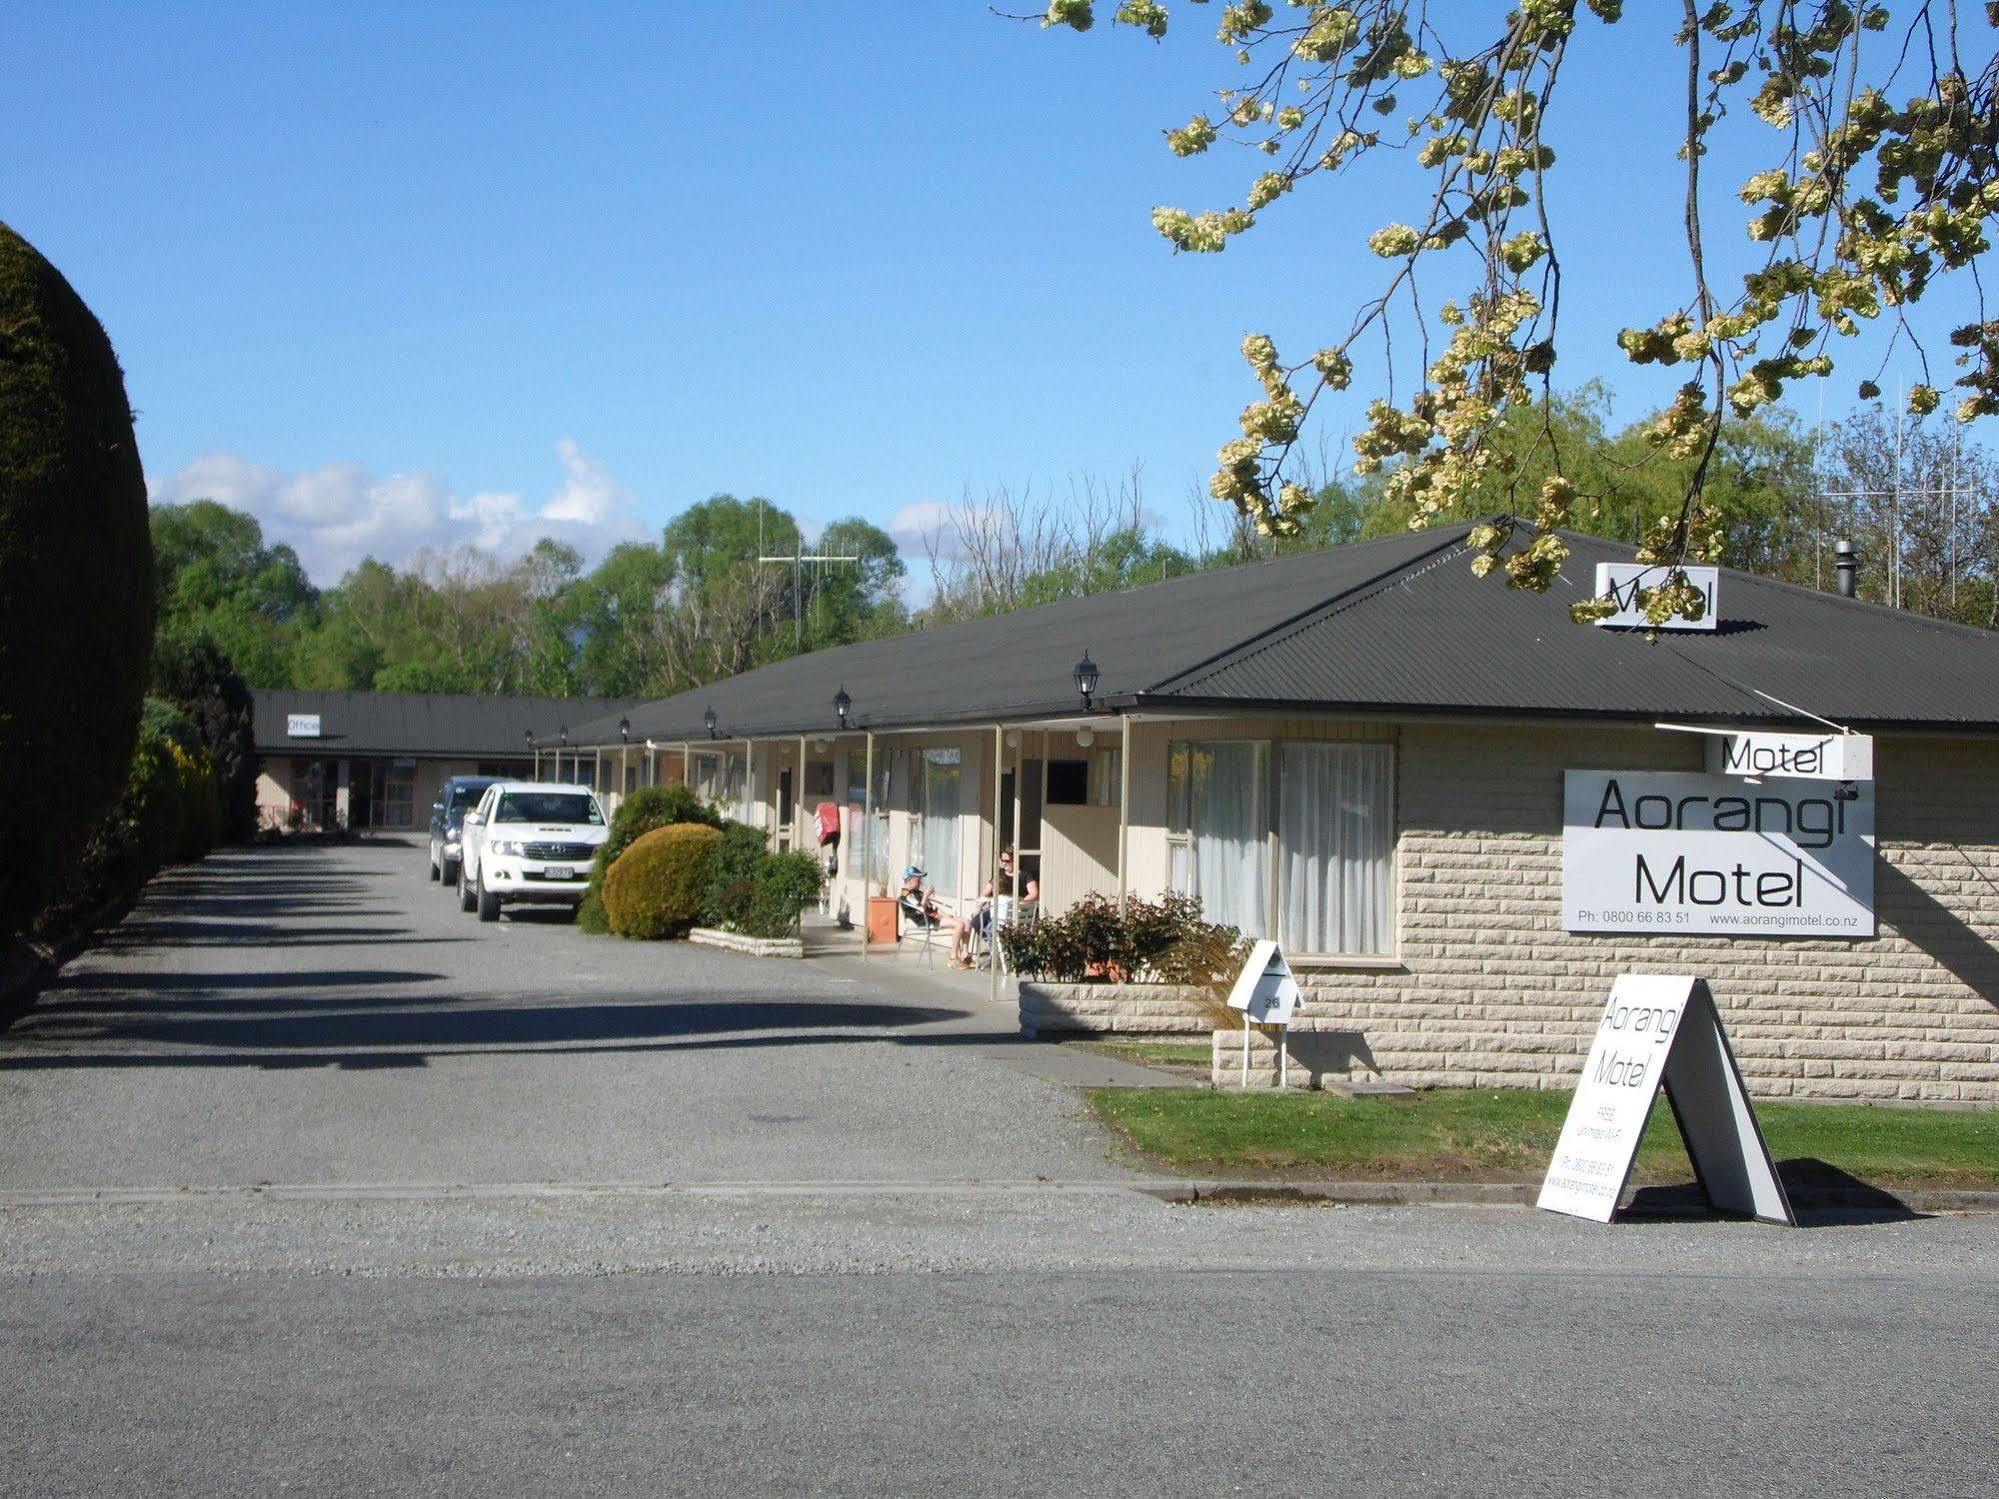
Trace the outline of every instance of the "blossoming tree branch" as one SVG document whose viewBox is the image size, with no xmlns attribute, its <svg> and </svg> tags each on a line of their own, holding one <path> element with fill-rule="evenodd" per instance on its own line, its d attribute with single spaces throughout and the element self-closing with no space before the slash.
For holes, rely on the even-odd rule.
<svg viewBox="0 0 1999 1499">
<path fill-rule="evenodd" d="M 1228 140 L 1266 158 L 1239 205 L 1196 212 L 1160 206 L 1152 220 L 1177 252 L 1218 253 L 1312 177 L 1336 178 L 1379 152 L 1404 152 L 1424 177 L 1410 221 L 1382 224 L 1366 240 L 1385 276 L 1338 339 L 1301 360 L 1286 359 L 1267 335 L 1248 335 L 1242 351 L 1263 390 L 1240 414 L 1241 436 L 1223 445 L 1210 491 L 1270 535 L 1291 534 L 1314 497 L 1292 474 L 1298 439 L 1323 393 L 1348 389 L 1364 356 L 1381 349 L 1380 388 L 1354 441 L 1359 473 L 1386 469 L 1387 497 L 1408 503 L 1416 526 L 1461 512 L 1477 494 L 1508 493 L 1510 515 L 1471 532 L 1476 574 L 1502 567 L 1510 586 L 1545 590 L 1568 557 L 1558 530 L 1598 500 L 1566 475 L 1551 413 L 1563 269 L 1544 189 L 1557 160 L 1548 129 L 1568 52 L 1622 17 L 1622 0 L 1523 0 L 1482 36 L 1447 40 L 1471 7 L 1410 0 L 1292 0 L 1282 8 L 1251 0 L 1218 7 L 1218 39 L 1243 70 L 1241 84 L 1218 90 L 1218 107 L 1166 132 L 1168 149 L 1189 158 Z M 1634 363 L 1684 366 L 1688 378 L 1648 432 L 1655 450 L 1693 464 L 1681 504 L 1651 525 L 1640 557 L 1669 569 L 1642 601 L 1651 621 L 1698 616 L 1703 601 L 1680 567 L 1721 560 L 1722 525 L 1703 503 L 1704 478 L 1727 415 L 1746 416 L 1780 397 L 1788 381 L 1831 375 L 1841 342 L 1881 319 L 1916 353 L 1925 377 L 1907 393 L 1911 413 L 1928 414 L 1945 398 L 1908 311 L 1940 277 L 1969 270 L 1976 316 L 1951 330 L 1959 422 L 1999 413 L 1999 322 L 1987 319 L 1974 265 L 1999 205 L 1999 66 L 1990 54 L 1966 64 L 1957 0 L 1894 7 L 1832 0 L 1685 1 L 1675 42 L 1684 54 L 1685 297 L 1617 338 Z M 1758 253 L 1735 285 L 1710 275 L 1703 240 L 1701 165 L 1720 128 L 1765 131 L 1772 163 L 1738 186 Z M 1409 315 L 1422 332 L 1421 381 L 1398 401 L 1391 317 Z M 1158 0 L 1122 0 L 1112 20 L 1158 40 L 1168 33 L 1169 8 Z M 1092 0 L 1050 0 L 1041 24 L 1085 32 L 1095 23 Z M 1539 413 L 1527 452 L 1493 441 L 1504 420 L 1524 407 Z M 1531 497 L 1514 489 L 1528 468 L 1547 475 Z M 1879 366 L 1856 387 L 1862 400 L 1878 397 Z M 1573 611 L 1585 623 L 1607 606 L 1590 601 Z M 1429 280 L 1448 281 L 1454 294 L 1434 302 Z M 1999 3 L 1985 4 L 1983 22 L 1999 27 Z"/>
</svg>

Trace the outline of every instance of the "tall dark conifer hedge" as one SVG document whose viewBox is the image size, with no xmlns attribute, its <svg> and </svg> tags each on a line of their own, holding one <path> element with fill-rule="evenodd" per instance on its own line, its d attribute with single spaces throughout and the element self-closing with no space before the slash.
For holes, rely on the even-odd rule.
<svg viewBox="0 0 1999 1499">
<path fill-rule="evenodd" d="M 61 274 L 12 229 L 0 222 L 0 851 L 0 943 L 15 935 L 62 884 L 97 820 L 114 802 L 126 780 L 150 666 L 153 589 L 146 491 L 122 374 L 105 330 Z"/>
</svg>

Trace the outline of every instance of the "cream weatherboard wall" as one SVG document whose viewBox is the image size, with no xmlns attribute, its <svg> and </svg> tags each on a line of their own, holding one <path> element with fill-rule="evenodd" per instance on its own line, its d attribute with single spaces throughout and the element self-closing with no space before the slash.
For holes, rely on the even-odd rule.
<svg viewBox="0 0 1999 1499">
<path fill-rule="evenodd" d="M 1701 770 L 1699 739 L 1644 729 L 1406 724 L 1399 726 L 1232 722 L 1227 734 L 1389 737 L 1396 746 L 1395 955 L 1384 962 L 1310 964 L 1301 976 L 1308 997 L 1300 1028 L 1347 1034 L 1357 1066 L 1412 1085 L 1569 1087 L 1612 979 L 1621 972 L 1696 973 L 1709 979 L 1750 1088 L 1761 1096 L 1999 1102 L 1999 743 L 1965 738 L 1890 736 L 1877 741 L 1877 937 L 1857 940 L 1572 934 L 1562 923 L 1562 776 L 1567 768 Z M 1164 795 L 1166 743 L 1173 738 L 1226 737 L 1221 724 L 1140 724 L 1134 773 L 1133 889 L 1154 894 L 1165 882 Z"/>
</svg>

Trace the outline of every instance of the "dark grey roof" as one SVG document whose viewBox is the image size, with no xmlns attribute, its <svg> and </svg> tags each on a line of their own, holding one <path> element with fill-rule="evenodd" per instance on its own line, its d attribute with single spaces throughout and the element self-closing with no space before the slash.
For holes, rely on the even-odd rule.
<svg viewBox="0 0 1999 1499">
<path fill-rule="evenodd" d="M 1404 536 L 1187 576 L 1122 592 L 1072 599 L 995 617 L 801 655 L 631 711 L 633 740 L 703 738 L 702 711 L 712 703 L 723 735 L 824 732 L 838 726 L 831 701 L 843 684 L 854 701 L 854 722 L 867 726 L 1032 717 L 1077 709 L 1071 671 L 1085 649 L 1102 668 L 1100 699 L 1127 697 L 1356 587 L 1387 575 L 1445 544 L 1443 537 Z M 616 714 L 571 736 L 581 742 L 616 742 Z"/>
<path fill-rule="evenodd" d="M 1590 590 L 1596 561 L 1631 561 L 1633 549 L 1575 534 L 1566 577 L 1545 595 L 1507 589 L 1500 577 L 1473 578 L 1461 525 L 1204 573 L 905 636 L 814 652 L 630 710 L 633 740 L 704 739 L 703 710 L 713 705 L 721 737 L 828 732 L 837 726 L 831 699 L 843 684 L 853 700 L 853 725 L 878 729 L 1026 719 L 1077 711 L 1070 670 L 1085 647 L 1102 671 L 1099 706 L 1301 707 L 1406 712 L 1741 720 L 1794 718 L 1757 690 L 1840 722 L 1999 730 L 1999 636 L 1724 569 L 1715 632 L 1661 632 L 1575 626 L 1567 609 Z M 573 743 L 616 743 L 616 712 L 572 728 Z"/>
<path fill-rule="evenodd" d="M 527 756 L 526 732 L 532 728 L 546 747 L 557 727 L 574 726 L 609 715 L 614 722 L 626 704 L 614 699 L 575 699 L 377 692 L 265 689 L 255 691 L 254 724 L 256 747 L 262 753 L 387 754 L 425 758 L 517 758 Z M 292 739 L 286 732 L 289 714 L 317 714 L 321 721 L 320 737 Z"/>
<path fill-rule="evenodd" d="M 1176 701 L 1331 703 L 1359 707 L 1643 718 L 1794 719 L 1760 692 L 1841 723 L 1999 726 L 1999 635 L 1725 569 L 1718 588 L 1717 628 L 1711 632 L 1576 627 L 1568 606 L 1590 594 L 1598 562 L 1629 562 L 1634 549 L 1591 537 L 1567 534 L 1573 555 L 1562 577 L 1546 595 L 1510 589 L 1497 577 L 1473 579 L 1459 530 L 1448 550 L 1384 583 L 1328 602 L 1307 618 L 1158 684 L 1157 696 Z"/>
</svg>

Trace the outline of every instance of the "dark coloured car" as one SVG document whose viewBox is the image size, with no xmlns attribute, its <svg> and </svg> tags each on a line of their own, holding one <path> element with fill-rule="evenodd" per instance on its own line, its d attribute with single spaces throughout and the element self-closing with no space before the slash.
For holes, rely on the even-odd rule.
<svg viewBox="0 0 1999 1499">
<path fill-rule="evenodd" d="M 456 776 L 447 779 L 440 788 L 439 799 L 433 806 L 429 838 L 429 873 L 432 880 L 456 887 L 461 857 L 462 826 L 465 813 L 475 806 L 486 789 L 501 778 L 489 776 Z"/>
</svg>

